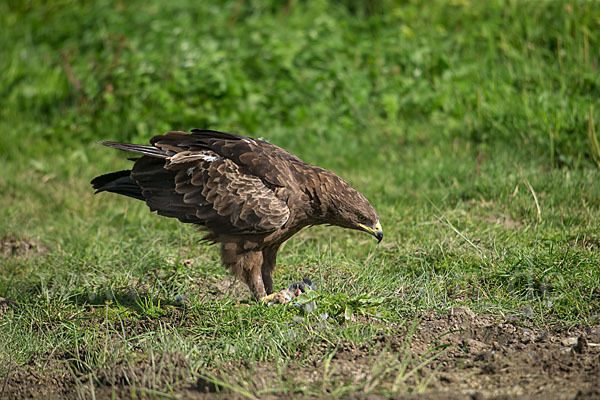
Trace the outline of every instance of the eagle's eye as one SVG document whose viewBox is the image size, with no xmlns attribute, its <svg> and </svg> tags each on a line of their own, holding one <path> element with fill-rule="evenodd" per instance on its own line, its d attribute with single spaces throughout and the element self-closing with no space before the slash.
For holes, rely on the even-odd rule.
<svg viewBox="0 0 600 400">
<path fill-rule="evenodd" d="M 367 222 L 367 218 L 366 217 L 361 215 L 361 216 L 358 217 L 358 221 L 361 223 L 363 223 Z"/>
</svg>

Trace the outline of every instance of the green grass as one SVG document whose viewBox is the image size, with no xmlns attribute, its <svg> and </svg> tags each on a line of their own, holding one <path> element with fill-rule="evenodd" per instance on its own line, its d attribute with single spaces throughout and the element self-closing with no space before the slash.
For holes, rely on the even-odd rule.
<svg viewBox="0 0 600 400">
<path fill-rule="evenodd" d="M 62 354 L 80 377 L 117 362 L 132 362 L 149 354 L 183 353 L 191 372 L 205 376 L 233 367 L 231 382 L 214 381 L 237 392 L 261 397 L 243 363 L 272 363 L 274 371 L 288 362 L 308 366 L 317 353 L 324 361 L 342 343 L 366 343 L 398 326 L 407 326 L 425 310 L 445 311 L 462 304 L 478 312 L 505 316 L 532 307 L 532 325 L 597 324 L 600 311 L 600 178 L 598 145 L 600 98 L 599 48 L 600 4 L 595 2 L 457 1 L 370 1 L 358 6 L 352 1 L 277 2 L 249 1 L 60 1 L 4 1 L 0 5 L 0 171 L 0 237 L 36 241 L 43 253 L 0 258 L 0 296 L 16 303 L 0 315 L 0 363 L 27 364 L 41 355 Z M 241 306 L 236 298 L 210 295 L 212 288 L 228 274 L 219 264 L 217 250 L 199 243 L 195 228 L 149 214 L 144 204 L 110 195 L 93 196 L 88 181 L 96 175 L 128 166 L 123 154 L 98 146 L 100 139 L 145 143 L 152 134 L 197 127 L 225 130 L 268 139 L 308 161 L 339 173 L 369 198 L 379 212 L 386 237 L 378 247 L 368 235 L 327 227 L 310 228 L 290 240 L 280 253 L 275 278 L 277 288 L 308 275 L 318 283 L 317 312 L 307 316 L 293 307 Z M 349 382 L 336 382 L 324 370 L 319 384 L 280 379 L 273 390 L 342 395 Z M 372 368 L 400 368 L 397 352 Z M 182 266 L 183 259 L 195 259 L 193 267 Z M 325 311 L 330 315 L 325 324 L 318 316 Z M 185 305 L 176 301 L 177 296 L 187 296 Z M 425 383 L 413 382 L 410 391 Z"/>
</svg>

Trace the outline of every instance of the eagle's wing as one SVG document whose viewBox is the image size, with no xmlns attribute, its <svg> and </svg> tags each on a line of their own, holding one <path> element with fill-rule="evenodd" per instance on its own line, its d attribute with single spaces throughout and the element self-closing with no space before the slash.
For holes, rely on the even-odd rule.
<svg viewBox="0 0 600 400">
<path fill-rule="evenodd" d="M 184 132 L 168 132 L 162 135 L 155 136 L 149 141 L 152 145 L 172 154 L 182 151 L 197 151 L 208 150 L 212 151 L 220 156 L 231 160 L 240 167 L 240 171 L 260 178 L 265 184 L 283 187 L 289 183 L 290 173 L 289 163 L 297 163 L 304 164 L 299 158 L 283 149 L 264 140 L 254 139 L 236 134 L 209 130 L 193 129 L 191 135 Z"/>
<path fill-rule="evenodd" d="M 150 148 L 160 149 L 162 156 L 151 154 L 145 149 L 137 149 L 146 155 L 137 160 L 132 171 L 132 177 L 142 189 L 142 194 L 150 208 L 162 215 L 178 218 L 182 221 L 204 225 L 217 234 L 247 234 L 273 231 L 285 224 L 289 218 L 290 211 L 285 201 L 277 197 L 274 189 L 278 186 L 284 187 L 288 170 L 284 165 L 287 152 L 269 143 L 222 132 L 201 131 L 201 134 L 188 135 L 182 132 L 173 132 L 153 137 Z M 273 152 L 271 148 L 280 149 Z"/>
</svg>

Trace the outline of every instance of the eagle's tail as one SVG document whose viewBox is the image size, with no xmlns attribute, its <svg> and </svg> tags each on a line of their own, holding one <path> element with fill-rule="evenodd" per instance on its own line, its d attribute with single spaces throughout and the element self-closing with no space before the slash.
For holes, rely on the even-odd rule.
<svg viewBox="0 0 600 400">
<path fill-rule="evenodd" d="M 157 158 L 161 158 L 164 159 L 168 157 L 167 153 L 163 150 L 154 146 L 134 144 L 123 143 L 107 141 L 103 141 L 102 145 L 113 148 L 125 151 L 146 155 Z"/>
<path fill-rule="evenodd" d="M 123 170 L 121 171 L 101 175 L 93 179 L 91 183 L 96 190 L 95 194 L 105 191 L 111 192 L 131 197 L 136 199 L 145 200 L 142 194 L 142 189 L 131 177 L 131 170 Z"/>
</svg>

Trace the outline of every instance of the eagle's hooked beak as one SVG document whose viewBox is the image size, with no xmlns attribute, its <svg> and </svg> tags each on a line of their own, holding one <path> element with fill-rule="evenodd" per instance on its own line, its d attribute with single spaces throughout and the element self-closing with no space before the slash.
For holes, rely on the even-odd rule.
<svg viewBox="0 0 600 400">
<path fill-rule="evenodd" d="M 379 222 L 377 222 L 375 226 L 376 227 L 370 227 L 366 225 L 360 223 L 358 224 L 361 229 L 373 235 L 377 238 L 379 244 L 381 241 L 383 237 L 383 233 L 382 228 Z"/>
</svg>

